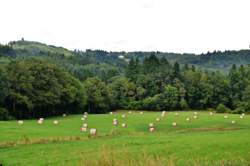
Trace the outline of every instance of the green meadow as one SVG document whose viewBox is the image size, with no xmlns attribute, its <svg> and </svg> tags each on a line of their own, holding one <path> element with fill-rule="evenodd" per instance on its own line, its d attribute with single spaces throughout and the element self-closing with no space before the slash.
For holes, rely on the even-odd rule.
<svg viewBox="0 0 250 166">
<path fill-rule="evenodd" d="M 23 125 L 19 125 L 16 121 L 0 121 L 0 164 L 9 166 L 59 165 L 57 166 L 70 165 L 87 165 L 91 166 L 104 165 L 121 165 L 128 166 L 132 165 L 147 166 L 162 166 L 213 165 L 230 165 L 235 166 L 250 165 L 250 116 L 246 114 L 242 120 L 238 114 L 211 114 L 205 111 L 198 111 L 197 119 L 194 119 L 194 111 L 178 112 L 179 116 L 174 112 L 167 112 L 165 117 L 161 117 L 161 112 L 145 112 L 141 114 L 137 111 L 133 111 L 130 115 L 128 111 L 119 111 L 112 114 L 90 114 L 84 122 L 81 119 L 82 115 L 69 115 L 65 117 L 61 117 L 45 118 L 43 124 L 38 124 L 36 120 L 24 120 Z M 89 136 L 89 128 L 97 128 L 97 136 Z M 81 132 L 80 129 L 83 123 L 88 123 L 88 132 Z M 153 122 L 155 126 L 155 132 L 149 132 L 148 125 Z M 118 126 L 113 126 L 112 121 L 115 117 L 118 121 Z M 128 127 L 122 128 L 121 123 L 126 123 Z M 55 125 L 53 120 L 58 120 L 59 124 Z M 155 121 L 159 116 L 160 122 Z M 121 117 L 126 113 L 126 118 Z M 190 117 L 190 121 L 185 120 Z M 175 121 L 176 126 L 172 126 Z M 227 115 L 228 119 L 223 117 Z"/>
</svg>

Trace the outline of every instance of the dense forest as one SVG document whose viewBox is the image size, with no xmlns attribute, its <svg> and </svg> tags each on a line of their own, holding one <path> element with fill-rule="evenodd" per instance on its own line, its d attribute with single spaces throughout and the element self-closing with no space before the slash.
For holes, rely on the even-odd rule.
<svg viewBox="0 0 250 166">
<path fill-rule="evenodd" d="M 237 113 L 250 112 L 250 65 L 250 50 L 215 52 L 200 55 L 190 54 L 182 54 L 155 52 L 110 52 L 99 50 L 89 50 L 83 51 L 77 50 L 71 51 L 61 47 L 57 47 L 30 41 L 20 40 L 4 45 L 0 45 L 0 119 L 4 120 L 16 118 L 17 119 L 45 117 L 59 115 L 63 113 L 72 114 L 87 111 L 90 113 L 103 113 L 113 110 L 121 109 L 150 110 L 154 111 L 161 110 L 208 109 L 213 108 L 220 112 L 230 112 Z"/>
</svg>

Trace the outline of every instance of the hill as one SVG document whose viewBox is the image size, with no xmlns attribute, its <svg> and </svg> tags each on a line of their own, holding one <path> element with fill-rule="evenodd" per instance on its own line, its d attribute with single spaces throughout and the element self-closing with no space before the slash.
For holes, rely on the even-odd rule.
<svg viewBox="0 0 250 166">
<path fill-rule="evenodd" d="M 89 50 L 84 51 L 76 50 L 72 51 L 62 47 L 58 47 L 37 42 L 31 41 L 19 40 L 21 41 L 14 41 L 10 42 L 7 46 L 0 45 L 0 54 L 9 57 L 21 57 L 23 58 L 32 56 L 41 57 L 49 57 L 58 61 L 62 61 L 65 59 L 64 63 L 72 63 L 72 58 L 75 63 L 82 65 L 90 64 L 105 63 L 122 68 L 126 66 L 127 62 L 133 58 L 138 57 L 142 62 L 147 56 L 148 58 L 151 54 L 155 54 L 159 58 L 165 57 L 172 65 L 175 61 L 182 65 L 188 64 L 197 66 L 201 69 L 214 71 L 217 70 L 224 72 L 228 72 L 231 66 L 235 64 L 238 66 L 242 65 L 246 65 L 250 63 L 250 50 L 228 51 L 223 52 L 219 51 L 209 52 L 205 54 L 195 55 L 197 54 L 184 54 L 161 52 L 109 52 L 101 50 Z"/>
<path fill-rule="evenodd" d="M 71 56 L 73 55 L 72 51 L 69 51 L 69 50 L 62 47 L 58 47 L 51 45 L 49 45 L 37 42 L 31 41 L 19 40 L 21 41 L 14 41 L 9 43 L 9 44 L 13 49 L 16 53 L 16 55 L 21 56 L 40 56 L 44 55 L 53 54 L 63 55 L 66 57 Z"/>
</svg>

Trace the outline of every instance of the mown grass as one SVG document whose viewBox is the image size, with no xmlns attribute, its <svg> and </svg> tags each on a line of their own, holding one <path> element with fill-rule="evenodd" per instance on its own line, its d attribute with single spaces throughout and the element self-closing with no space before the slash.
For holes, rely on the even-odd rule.
<svg viewBox="0 0 250 166">
<path fill-rule="evenodd" d="M 98 128 L 98 135 L 94 138 L 90 138 L 87 133 L 80 133 L 80 127 L 83 122 L 80 119 L 82 115 L 76 115 L 46 119 L 42 125 L 38 125 L 35 120 L 25 120 L 23 126 L 19 126 L 16 121 L 0 122 L 0 162 L 4 165 L 85 165 L 93 166 L 102 165 L 128 166 L 137 165 L 149 166 L 174 165 L 180 166 L 185 165 L 250 165 L 250 116 L 246 115 L 244 119 L 240 119 L 238 115 L 228 115 L 228 119 L 224 119 L 224 114 L 217 114 L 210 116 L 208 112 L 199 112 L 198 119 L 193 119 L 193 112 L 180 112 L 178 117 L 173 112 L 169 112 L 166 117 L 162 118 L 160 122 L 155 121 L 156 117 L 160 117 L 160 112 L 147 112 L 142 115 L 135 111 L 131 114 L 120 110 L 119 113 L 112 115 L 107 114 L 97 115 L 89 115 L 87 121 L 90 128 Z M 125 121 L 128 125 L 126 128 L 112 126 L 112 118 L 117 118 L 120 124 Z M 156 132 L 152 133 L 148 133 L 148 123 L 155 122 L 156 127 Z M 56 119 L 59 120 L 59 125 L 54 125 L 52 121 Z M 191 122 L 185 121 L 186 117 L 191 117 Z M 121 116 L 124 113 L 128 115 L 124 120 Z M 177 126 L 173 127 L 171 122 L 176 122 Z M 236 123 L 232 124 L 233 119 Z"/>
</svg>

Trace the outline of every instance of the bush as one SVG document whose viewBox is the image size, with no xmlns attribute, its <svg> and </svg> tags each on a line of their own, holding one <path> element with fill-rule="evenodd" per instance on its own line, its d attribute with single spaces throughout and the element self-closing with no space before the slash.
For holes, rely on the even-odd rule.
<svg viewBox="0 0 250 166">
<path fill-rule="evenodd" d="M 0 120 L 9 120 L 10 118 L 8 110 L 4 108 L 0 108 Z"/>
<path fill-rule="evenodd" d="M 241 114 L 246 112 L 244 108 L 243 107 L 239 107 L 234 110 L 230 112 L 232 113 L 235 114 Z"/>
<path fill-rule="evenodd" d="M 188 109 L 189 108 L 188 104 L 185 99 L 181 99 L 180 103 L 179 101 L 180 109 L 183 110 Z"/>
<path fill-rule="evenodd" d="M 228 109 L 224 104 L 219 104 L 216 109 L 216 112 L 219 113 L 225 113 L 230 111 L 229 107 Z"/>
</svg>

